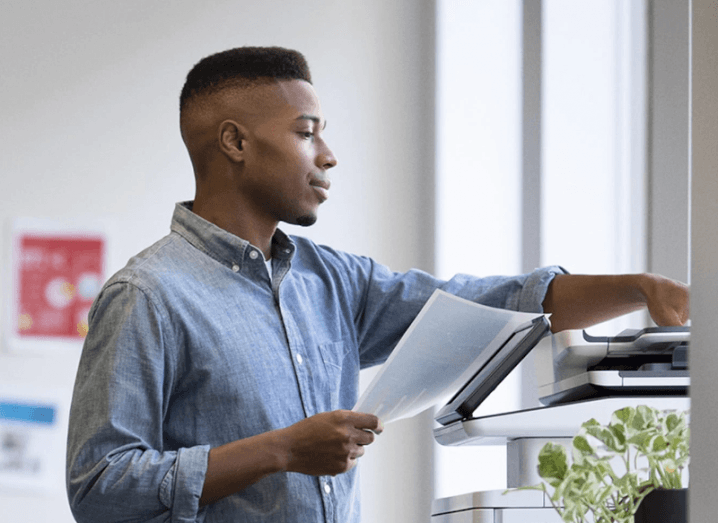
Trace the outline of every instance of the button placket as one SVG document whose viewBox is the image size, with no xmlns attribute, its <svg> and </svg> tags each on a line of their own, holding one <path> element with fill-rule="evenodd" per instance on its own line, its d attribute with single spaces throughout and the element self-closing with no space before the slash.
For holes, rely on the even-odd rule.
<svg viewBox="0 0 718 523">
<path fill-rule="evenodd" d="M 320 478 L 320 484 L 322 496 L 326 513 L 327 521 L 336 522 L 336 516 L 334 502 L 332 494 L 332 486 L 330 478 Z"/>
<path fill-rule="evenodd" d="M 316 406 L 314 402 L 310 379 L 311 370 L 308 366 L 311 361 L 306 359 L 307 355 L 302 353 L 303 345 L 301 336 L 298 331 L 290 312 L 280 304 L 279 307 L 287 338 L 290 357 L 294 362 L 294 368 L 299 388 L 301 401 L 307 417 L 316 413 Z"/>
</svg>

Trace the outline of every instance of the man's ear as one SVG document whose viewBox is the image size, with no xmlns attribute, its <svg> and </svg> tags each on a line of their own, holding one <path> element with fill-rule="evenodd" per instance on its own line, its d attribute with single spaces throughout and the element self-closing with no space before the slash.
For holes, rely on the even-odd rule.
<svg viewBox="0 0 718 523">
<path fill-rule="evenodd" d="M 233 120 L 225 120 L 220 123 L 218 130 L 218 140 L 220 149 L 232 162 L 240 162 L 244 160 L 244 141 L 247 135 L 245 128 Z"/>
</svg>

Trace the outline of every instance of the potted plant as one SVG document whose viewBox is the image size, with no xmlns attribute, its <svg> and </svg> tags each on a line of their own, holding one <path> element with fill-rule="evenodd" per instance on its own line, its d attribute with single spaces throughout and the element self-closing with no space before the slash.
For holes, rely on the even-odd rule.
<svg viewBox="0 0 718 523">
<path fill-rule="evenodd" d="M 687 489 L 683 489 L 682 473 L 689 460 L 689 430 L 686 412 L 662 412 L 646 406 L 624 408 L 614 412 L 609 425 L 601 425 L 595 418 L 583 423 L 579 432 L 572 440 L 572 461 L 570 465 L 566 447 L 548 442 L 539 453 L 538 473 L 545 481 L 539 485 L 523 488 L 543 490 L 548 496 L 553 506 L 565 522 L 580 523 L 591 521 L 598 523 L 631 523 L 645 521 L 668 523 L 687 521 L 686 512 Z M 664 488 L 669 496 L 679 494 L 680 500 L 670 502 L 668 513 L 663 507 L 660 519 L 645 515 L 650 506 L 641 504 L 648 495 L 654 492 L 646 503 L 652 499 L 660 505 Z M 682 507 L 675 505 L 682 502 Z"/>
</svg>

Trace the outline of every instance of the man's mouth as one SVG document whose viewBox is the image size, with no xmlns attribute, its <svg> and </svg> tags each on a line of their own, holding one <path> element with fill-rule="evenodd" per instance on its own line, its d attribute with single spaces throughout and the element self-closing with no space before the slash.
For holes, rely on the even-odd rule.
<svg viewBox="0 0 718 523">
<path fill-rule="evenodd" d="M 318 195 L 322 201 L 327 200 L 329 196 L 328 192 L 330 187 L 330 182 L 328 179 L 324 180 L 315 179 L 310 182 L 310 184 Z"/>
</svg>

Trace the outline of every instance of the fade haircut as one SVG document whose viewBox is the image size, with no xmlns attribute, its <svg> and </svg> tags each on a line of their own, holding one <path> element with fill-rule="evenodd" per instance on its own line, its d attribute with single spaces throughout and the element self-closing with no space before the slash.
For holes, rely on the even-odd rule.
<svg viewBox="0 0 718 523">
<path fill-rule="evenodd" d="M 247 86 L 282 80 L 304 80 L 311 84 L 311 74 L 307 63 L 303 55 L 296 51 L 279 47 L 239 47 L 214 54 L 200 60 L 189 72 L 180 95 L 180 114 L 191 100 L 218 92 L 227 88 Z"/>
</svg>

